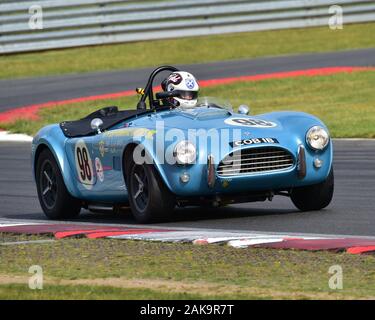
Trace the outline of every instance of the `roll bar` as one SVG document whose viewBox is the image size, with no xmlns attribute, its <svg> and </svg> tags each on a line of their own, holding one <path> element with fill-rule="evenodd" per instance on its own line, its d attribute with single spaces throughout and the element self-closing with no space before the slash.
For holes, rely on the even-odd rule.
<svg viewBox="0 0 375 320">
<path fill-rule="evenodd" d="M 137 109 L 139 110 L 143 110 L 147 109 L 146 102 L 147 96 L 149 99 L 150 110 L 151 109 L 155 108 L 154 104 L 153 83 L 154 80 L 157 74 L 164 71 L 169 71 L 173 72 L 178 71 L 180 70 L 172 66 L 161 66 L 157 68 L 151 73 L 143 93 L 137 105 Z"/>
</svg>

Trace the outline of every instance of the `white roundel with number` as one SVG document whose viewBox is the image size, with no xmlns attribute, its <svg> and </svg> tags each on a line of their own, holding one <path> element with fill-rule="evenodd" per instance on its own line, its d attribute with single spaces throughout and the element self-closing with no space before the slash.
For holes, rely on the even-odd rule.
<svg viewBox="0 0 375 320">
<path fill-rule="evenodd" d="M 83 139 L 81 139 L 76 143 L 75 148 L 75 162 L 78 178 L 81 183 L 88 189 L 91 189 L 94 182 L 94 176 L 93 165 L 91 160 L 90 153 Z"/>
<path fill-rule="evenodd" d="M 239 126 L 251 127 L 266 128 L 270 128 L 275 127 L 278 125 L 276 123 L 264 120 L 251 118 L 239 117 L 233 117 L 225 120 L 225 123 L 230 125 Z"/>
</svg>

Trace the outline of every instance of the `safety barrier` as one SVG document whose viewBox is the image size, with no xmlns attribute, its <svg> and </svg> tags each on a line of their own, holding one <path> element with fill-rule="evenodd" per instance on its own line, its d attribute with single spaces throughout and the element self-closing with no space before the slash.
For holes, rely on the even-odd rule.
<svg viewBox="0 0 375 320">
<path fill-rule="evenodd" d="M 339 14 L 342 8 L 344 24 L 375 21 L 375 1 L 363 0 L 352 1 L 344 0 L 281 0 L 277 1 L 221 0 L 199 0 L 141 1 L 119 0 L 30 0 L 26 1 L 4 0 L 0 4 L 0 54 L 103 44 L 215 34 L 316 26 L 328 25 L 330 19 L 335 19 L 334 15 Z"/>
</svg>

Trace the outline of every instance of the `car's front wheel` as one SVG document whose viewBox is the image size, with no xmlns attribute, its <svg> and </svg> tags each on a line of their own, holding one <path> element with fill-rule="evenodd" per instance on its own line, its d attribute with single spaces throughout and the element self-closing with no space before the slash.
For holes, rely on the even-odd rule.
<svg viewBox="0 0 375 320">
<path fill-rule="evenodd" d="M 136 220 L 141 223 L 148 223 L 169 217 L 175 206 L 175 200 L 173 195 L 167 188 L 157 173 L 153 165 L 147 164 L 139 164 L 133 163 L 128 167 L 127 178 L 127 183 L 129 195 L 129 201 L 132 212 Z"/>
<path fill-rule="evenodd" d="M 53 155 L 50 150 L 44 149 L 39 156 L 36 165 L 36 177 L 38 197 L 42 208 L 46 216 L 51 219 L 63 219 L 75 217 L 79 215 L 81 208 L 81 201 L 71 196 L 66 187 L 58 165 Z"/>
<path fill-rule="evenodd" d="M 333 197 L 334 189 L 334 173 L 332 168 L 326 180 L 318 184 L 309 186 L 303 187 L 294 188 L 291 193 L 291 199 L 295 206 L 302 211 L 310 211 L 323 209 L 329 205 Z"/>
</svg>

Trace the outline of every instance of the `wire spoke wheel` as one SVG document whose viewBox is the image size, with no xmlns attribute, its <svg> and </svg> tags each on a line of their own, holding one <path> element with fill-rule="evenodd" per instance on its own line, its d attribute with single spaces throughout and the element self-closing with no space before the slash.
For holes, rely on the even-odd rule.
<svg viewBox="0 0 375 320">
<path fill-rule="evenodd" d="M 46 207 L 50 209 L 54 208 L 55 204 L 56 204 L 58 192 L 56 172 L 55 172 L 53 167 L 49 160 L 46 160 L 43 164 L 41 168 L 40 175 L 40 180 L 39 178 L 40 183 L 39 185 L 42 197 L 42 200 Z"/>
<path fill-rule="evenodd" d="M 142 212 L 146 210 L 149 204 L 150 199 L 149 194 L 149 183 L 147 175 L 144 166 L 140 165 L 135 165 L 132 169 L 130 182 L 131 184 L 131 189 L 132 193 L 131 195 L 138 210 Z"/>
<path fill-rule="evenodd" d="M 146 163 L 140 164 L 136 163 L 133 159 L 133 151 L 128 151 L 124 158 L 124 166 L 126 174 L 125 178 L 128 194 L 128 198 L 132 213 L 138 223 L 150 223 L 167 219 L 172 213 L 175 206 L 175 197 L 167 187 L 153 164 Z"/>
<path fill-rule="evenodd" d="M 36 162 L 35 175 L 37 187 L 38 198 L 43 211 L 48 218 L 53 219 L 58 219 L 73 218 L 79 215 L 81 209 L 82 203 L 79 199 L 74 198 L 68 191 L 58 164 L 55 158 L 49 149 L 45 149 L 40 152 Z"/>
</svg>

